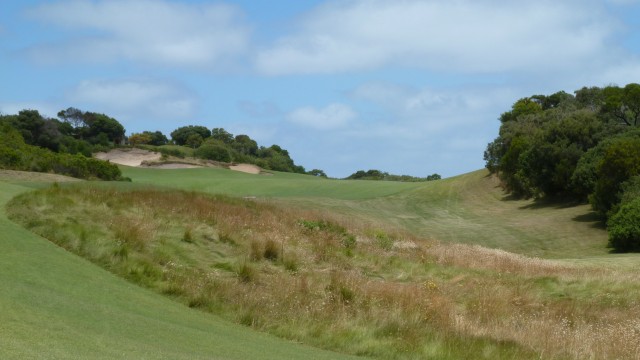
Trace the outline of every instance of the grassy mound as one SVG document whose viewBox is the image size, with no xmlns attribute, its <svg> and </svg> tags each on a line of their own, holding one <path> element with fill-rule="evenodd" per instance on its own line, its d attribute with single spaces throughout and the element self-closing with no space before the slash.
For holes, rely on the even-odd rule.
<svg viewBox="0 0 640 360">
<path fill-rule="evenodd" d="M 46 186 L 52 175 L 42 174 L 11 176 L 10 172 L 3 172 L 0 183 L 0 282 L 3 286 L 0 296 L 0 357 L 4 359 L 40 359 L 45 358 L 68 359 L 86 358 L 97 359 L 129 358 L 184 359 L 278 359 L 288 358 L 331 359 L 347 357 L 339 354 L 321 351 L 260 334 L 191 309 L 136 286 L 60 248 L 12 222 L 6 218 L 6 204 L 9 199 L 34 187 Z"/>
</svg>

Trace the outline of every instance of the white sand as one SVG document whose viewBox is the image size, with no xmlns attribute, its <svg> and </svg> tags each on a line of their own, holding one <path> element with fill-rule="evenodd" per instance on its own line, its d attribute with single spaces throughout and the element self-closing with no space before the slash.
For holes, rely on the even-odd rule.
<svg viewBox="0 0 640 360">
<path fill-rule="evenodd" d="M 260 174 L 261 172 L 261 168 L 255 165 L 249 164 L 237 164 L 239 165 L 234 165 L 229 167 L 229 169 L 236 171 L 238 171 L 253 174 Z"/>
<path fill-rule="evenodd" d="M 160 160 L 162 154 L 146 150 L 133 148 L 129 150 L 116 149 L 112 150 L 107 153 L 102 152 L 94 154 L 94 157 L 103 160 L 108 160 L 113 163 L 129 166 L 140 166 L 143 161 L 155 161 Z"/>
</svg>

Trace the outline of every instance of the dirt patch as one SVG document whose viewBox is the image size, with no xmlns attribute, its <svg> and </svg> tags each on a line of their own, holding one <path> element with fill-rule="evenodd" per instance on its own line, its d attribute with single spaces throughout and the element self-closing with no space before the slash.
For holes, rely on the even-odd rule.
<svg viewBox="0 0 640 360">
<path fill-rule="evenodd" d="M 97 153 L 93 157 L 103 160 L 107 160 L 113 163 L 128 166 L 140 166 L 143 161 L 156 161 L 161 159 L 161 153 L 153 152 L 147 150 L 132 148 L 134 149 L 116 149 L 112 150 L 107 153 L 103 152 Z"/>
<path fill-rule="evenodd" d="M 255 165 L 249 164 L 236 164 L 238 165 L 233 165 L 229 166 L 230 171 L 231 170 L 243 172 L 251 174 L 259 174 L 263 171 L 262 170 L 261 168 Z"/>
</svg>

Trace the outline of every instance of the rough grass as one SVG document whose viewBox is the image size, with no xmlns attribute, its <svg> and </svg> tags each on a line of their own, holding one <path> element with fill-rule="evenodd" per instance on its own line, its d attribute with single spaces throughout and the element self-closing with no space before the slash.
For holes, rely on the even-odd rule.
<svg viewBox="0 0 640 360">
<path fill-rule="evenodd" d="M 60 248 L 7 219 L 5 205 L 9 199 L 51 180 L 44 174 L 28 176 L 20 174 L 16 177 L 7 174 L 0 182 L 0 285 L 0 359 L 257 359 L 289 359 L 298 358 L 325 359 L 348 358 L 344 355 L 322 351 L 261 334 L 189 308 L 127 282 Z M 85 245 L 85 249 L 102 250 L 92 247 L 93 232 L 79 227 L 74 238 L 69 240 Z M 68 202 L 64 205 L 69 209 L 76 205 Z M 32 226 L 41 221 L 35 219 Z"/>
<path fill-rule="evenodd" d="M 122 167 L 123 175 L 130 177 L 138 184 L 152 184 L 188 190 L 245 197 L 255 197 L 304 208 L 331 212 L 373 224 L 406 230 L 420 237 L 436 239 L 441 242 L 474 244 L 542 258 L 568 259 L 609 256 L 607 233 L 587 204 L 537 202 L 533 200 L 514 200 L 505 195 L 496 179 L 483 170 L 448 179 L 423 183 L 406 183 L 386 181 L 349 181 L 323 179 L 298 174 L 276 173 L 272 176 L 259 176 L 218 169 L 159 170 Z"/>
<path fill-rule="evenodd" d="M 188 192 L 132 189 L 79 185 L 68 189 L 59 187 L 19 196 L 11 204 L 11 218 L 63 247 L 85 257 L 119 275 L 191 306 L 278 336 L 344 352 L 386 358 L 539 358 L 554 359 L 637 358 L 640 354 L 640 324 L 634 315 L 640 310 L 640 284 L 633 269 L 599 268 L 573 263 L 539 259 L 474 245 L 450 245 L 393 229 L 326 213 L 297 210 L 259 202 Z M 453 194 L 448 201 L 461 201 Z"/>
</svg>

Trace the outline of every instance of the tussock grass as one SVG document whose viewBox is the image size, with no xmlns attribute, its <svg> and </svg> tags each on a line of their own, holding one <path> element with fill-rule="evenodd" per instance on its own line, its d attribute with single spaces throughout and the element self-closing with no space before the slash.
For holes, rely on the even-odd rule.
<svg viewBox="0 0 640 360">
<path fill-rule="evenodd" d="M 387 228 L 319 212 L 287 209 L 261 202 L 189 192 L 77 186 L 44 190 L 16 198 L 10 206 L 12 218 L 56 243 L 132 281 L 169 296 L 189 306 L 214 313 L 247 326 L 306 343 L 345 352 L 387 358 L 633 358 L 638 356 L 640 338 L 638 324 L 631 315 L 640 312 L 640 283 L 629 271 L 612 271 L 534 258 L 477 246 L 444 244 Z"/>
</svg>

